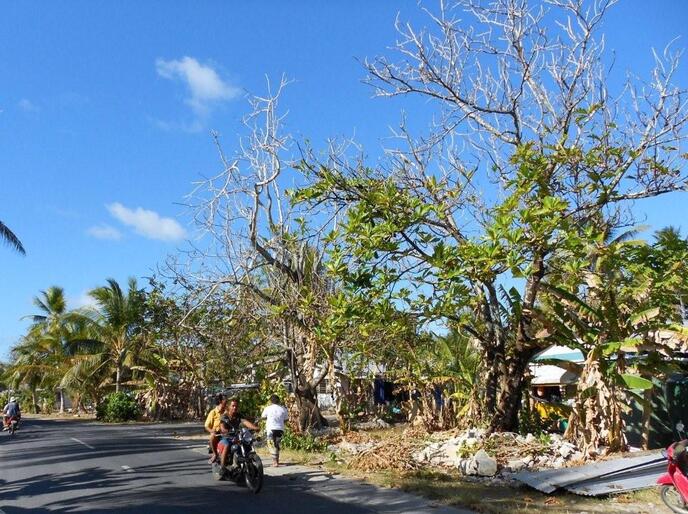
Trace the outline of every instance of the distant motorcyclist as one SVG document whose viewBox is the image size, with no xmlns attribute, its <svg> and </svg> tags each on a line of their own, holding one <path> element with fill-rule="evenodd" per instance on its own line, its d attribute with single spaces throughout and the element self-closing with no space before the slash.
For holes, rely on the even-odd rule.
<svg viewBox="0 0 688 514">
<path fill-rule="evenodd" d="M 11 397 L 8 403 L 4 406 L 3 411 L 3 430 L 7 430 L 11 419 L 14 418 L 18 420 L 21 418 L 21 410 L 18 402 L 15 397 Z"/>
</svg>

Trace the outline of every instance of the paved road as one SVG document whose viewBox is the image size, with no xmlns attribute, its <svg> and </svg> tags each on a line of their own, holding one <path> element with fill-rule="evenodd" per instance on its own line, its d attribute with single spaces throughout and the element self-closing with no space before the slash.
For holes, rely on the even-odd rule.
<svg viewBox="0 0 688 514">
<path fill-rule="evenodd" d="M 196 513 L 211 514 L 228 511 L 250 514 L 266 513 L 301 514 L 319 513 L 338 514 L 405 513 L 470 514 L 466 511 L 433 506 L 427 501 L 393 490 L 379 488 L 330 475 L 318 470 L 297 466 L 287 466 L 275 469 L 267 468 L 264 490 L 255 495 L 231 482 L 212 481 L 202 441 L 186 439 L 183 434 L 198 433 L 198 428 L 191 425 L 127 425 L 109 426 L 83 421 L 39 420 L 27 419 L 13 440 L 6 433 L 0 434 L 0 514 L 52 512 L 145 513 Z M 171 437 L 172 430 L 182 434 L 180 438 Z"/>
</svg>

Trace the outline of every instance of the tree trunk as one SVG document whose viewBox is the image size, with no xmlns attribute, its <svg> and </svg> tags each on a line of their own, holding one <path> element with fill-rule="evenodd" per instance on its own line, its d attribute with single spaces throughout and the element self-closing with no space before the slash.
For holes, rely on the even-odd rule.
<svg viewBox="0 0 688 514">
<path fill-rule="evenodd" d="M 485 367 L 486 372 L 483 408 L 483 413 L 489 420 L 495 415 L 496 411 L 498 388 L 499 369 L 501 366 L 501 359 L 498 358 L 499 353 L 491 348 L 485 350 L 483 362 Z"/>
<path fill-rule="evenodd" d="M 296 404 L 299 413 L 298 426 L 300 431 L 304 432 L 310 429 L 319 429 L 328 426 L 328 422 L 321 414 L 317 401 L 317 390 L 309 384 L 295 388 Z"/>
<path fill-rule="evenodd" d="M 525 378 L 525 373 L 530 357 L 530 353 L 523 353 L 512 357 L 511 361 L 507 367 L 507 372 L 503 374 L 499 378 L 499 385 L 498 400 L 494 415 L 490 423 L 488 431 L 491 433 L 496 432 L 507 431 L 514 432 L 518 430 L 518 416 L 524 388 L 526 384 Z"/>
<path fill-rule="evenodd" d="M 39 406 L 37 402 L 36 390 L 32 388 L 31 392 L 32 400 L 32 405 L 33 411 L 34 413 L 38 413 L 40 409 L 39 410 Z"/>
<path fill-rule="evenodd" d="M 59 390 L 60 400 L 60 407 L 59 412 L 60 414 L 64 414 L 64 391 L 61 387 Z"/>
<path fill-rule="evenodd" d="M 121 373 L 121 367 L 119 364 L 116 369 L 116 387 L 115 392 L 118 393 L 120 389 Z"/>
</svg>

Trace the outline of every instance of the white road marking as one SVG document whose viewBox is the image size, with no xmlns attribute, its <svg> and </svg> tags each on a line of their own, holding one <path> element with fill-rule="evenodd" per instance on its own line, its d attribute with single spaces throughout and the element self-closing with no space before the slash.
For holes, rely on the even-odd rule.
<svg viewBox="0 0 688 514">
<path fill-rule="evenodd" d="M 132 468 L 128 466 L 124 465 L 121 466 L 124 471 L 131 473 L 135 472 L 136 471 Z"/>
<path fill-rule="evenodd" d="M 92 450 L 95 450 L 95 447 L 92 446 L 76 438 L 74 438 L 72 437 L 71 439 L 76 442 L 81 444 Z"/>
</svg>

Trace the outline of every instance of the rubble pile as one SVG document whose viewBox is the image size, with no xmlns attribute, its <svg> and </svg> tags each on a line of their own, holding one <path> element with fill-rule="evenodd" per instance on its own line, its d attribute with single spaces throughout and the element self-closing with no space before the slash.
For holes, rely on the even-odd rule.
<svg viewBox="0 0 688 514">
<path fill-rule="evenodd" d="M 558 468 L 583 461 L 583 454 L 575 445 L 565 440 L 558 434 L 549 434 L 539 437 L 530 434 L 523 436 L 513 433 L 494 433 L 488 437 L 482 429 L 472 429 L 450 438 L 431 443 L 413 454 L 412 458 L 422 466 L 435 466 L 458 469 L 463 475 L 486 476 L 494 476 L 500 468 L 504 472 L 515 472 L 525 469 Z"/>
<path fill-rule="evenodd" d="M 376 440 L 360 432 L 351 432 L 345 435 L 340 443 L 336 447 L 337 452 L 345 452 L 351 455 L 351 459 L 347 459 L 349 467 L 365 471 L 390 470 L 397 470 L 406 471 L 421 468 L 420 463 L 411 456 L 424 444 L 424 438 L 427 434 L 421 429 L 409 428 L 400 433 L 388 434 L 381 440 Z"/>
<path fill-rule="evenodd" d="M 382 419 L 380 418 L 376 418 L 365 422 L 355 423 L 352 428 L 363 431 L 368 430 L 385 429 L 390 428 L 391 425 Z"/>
</svg>

